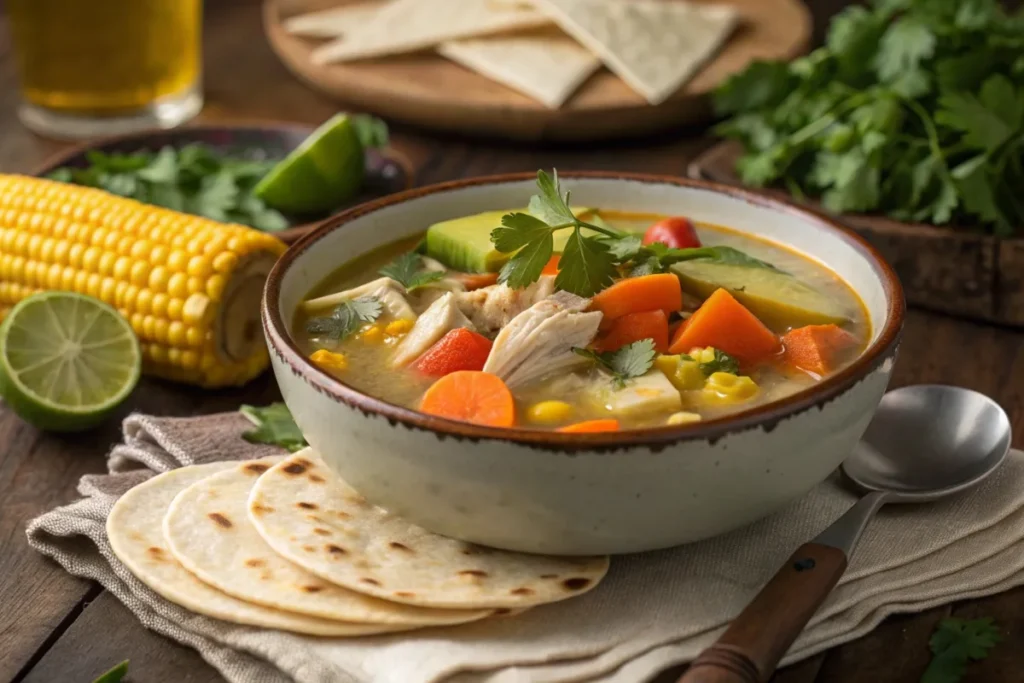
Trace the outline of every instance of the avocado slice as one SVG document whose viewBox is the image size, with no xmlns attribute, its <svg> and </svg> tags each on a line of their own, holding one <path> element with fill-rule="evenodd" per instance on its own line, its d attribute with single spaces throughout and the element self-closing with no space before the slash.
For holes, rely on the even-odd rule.
<svg viewBox="0 0 1024 683">
<path fill-rule="evenodd" d="M 724 288 L 770 328 L 778 332 L 789 328 L 817 324 L 841 324 L 850 321 L 851 313 L 836 301 L 789 274 L 769 268 L 714 263 L 698 259 L 674 264 L 671 269 L 680 279 L 683 290 L 704 300 L 717 289 Z"/>
</svg>

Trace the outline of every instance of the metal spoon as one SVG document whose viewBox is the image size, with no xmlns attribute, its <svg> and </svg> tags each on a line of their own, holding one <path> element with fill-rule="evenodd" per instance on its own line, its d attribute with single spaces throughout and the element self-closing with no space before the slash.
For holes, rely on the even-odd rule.
<svg viewBox="0 0 1024 683">
<path fill-rule="evenodd" d="M 920 385 L 895 390 L 883 396 L 878 410 L 860 442 L 841 467 L 847 479 L 865 494 L 851 509 L 809 543 L 800 547 L 714 644 L 703 652 L 690 666 L 678 683 L 765 683 L 806 624 L 838 582 L 867 523 L 883 504 L 927 502 L 968 489 L 990 475 L 1004 460 L 1011 443 L 1011 423 L 1002 408 L 990 398 L 970 390 L 942 385 Z"/>
</svg>

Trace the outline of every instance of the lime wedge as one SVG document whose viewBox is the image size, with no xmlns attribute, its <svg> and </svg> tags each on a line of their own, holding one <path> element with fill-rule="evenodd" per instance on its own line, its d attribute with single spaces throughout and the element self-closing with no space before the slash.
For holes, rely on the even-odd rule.
<svg viewBox="0 0 1024 683">
<path fill-rule="evenodd" d="M 89 428 L 100 422 L 128 396 L 138 381 L 141 367 L 141 353 L 137 339 L 129 323 L 110 306 L 93 298 L 71 292 L 49 291 L 32 295 L 17 304 L 0 325 L 0 395 L 19 416 L 40 428 L 55 431 L 75 431 Z"/>
<path fill-rule="evenodd" d="M 345 114 L 338 114 L 323 124 L 298 147 L 274 167 L 253 189 L 253 193 L 271 207 L 285 213 L 303 215 L 328 213 L 357 194 L 362 184 L 365 171 L 364 152 L 352 118 Z"/>
</svg>

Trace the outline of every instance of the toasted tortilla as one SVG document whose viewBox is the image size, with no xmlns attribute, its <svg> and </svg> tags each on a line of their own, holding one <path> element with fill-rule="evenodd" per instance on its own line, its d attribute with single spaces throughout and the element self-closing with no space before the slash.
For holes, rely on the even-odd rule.
<svg viewBox="0 0 1024 683">
<path fill-rule="evenodd" d="M 365 594 L 411 605 L 458 609 L 513 608 L 527 607 L 575 597 L 593 589 L 607 573 L 608 557 L 561 558 L 489 549 L 444 537 L 423 529 L 368 502 L 329 469 L 314 450 L 308 448 L 278 463 L 259 479 L 249 499 L 250 513 L 261 536 L 277 551 L 323 579 Z M 328 552 L 322 544 L 325 538 L 341 547 L 341 552 Z M 315 510 L 316 520 L 307 512 Z"/>
<path fill-rule="evenodd" d="M 199 614 L 238 624 L 276 629 L 317 636 L 359 636 L 391 631 L 404 627 L 358 624 L 321 619 L 271 608 L 237 599 L 202 582 L 181 565 L 166 546 L 161 529 L 164 514 L 175 496 L 189 486 L 207 477 L 233 466 L 237 463 L 214 463 L 182 468 L 158 475 L 135 487 L 120 498 L 108 516 L 106 526 L 108 538 L 114 553 L 141 582 L 169 601 Z"/>
<path fill-rule="evenodd" d="M 552 109 L 560 108 L 572 95 L 601 65 L 601 59 L 559 30 L 507 35 L 446 42 L 437 48 L 440 54 L 478 73 L 527 95 Z"/>
<path fill-rule="evenodd" d="M 333 8 L 290 17 L 283 22 L 284 29 L 291 34 L 314 38 L 335 38 L 348 35 L 371 21 L 382 8 L 388 4 L 388 0 L 354 0 Z"/>
<path fill-rule="evenodd" d="M 163 520 L 163 532 L 171 553 L 186 568 L 206 583 L 237 598 L 265 606 L 321 618 L 358 623 L 410 628 L 463 623 L 483 618 L 491 613 L 486 610 L 441 610 L 413 607 L 377 599 L 328 583 L 275 553 L 263 540 L 247 517 L 247 500 L 252 487 L 261 475 L 281 459 L 277 457 L 237 464 L 187 487 L 173 499 Z M 299 552 L 334 554 L 344 540 L 313 531 L 308 542 L 299 546 Z M 302 517 L 315 531 L 322 525 L 310 519 L 319 515 L 304 509 Z"/>
<path fill-rule="evenodd" d="M 738 18 L 738 11 L 730 5 L 691 4 L 682 0 L 535 0 L 535 6 L 553 19 L 563 30 L 599 56 L 606 65 L 651 104 L 658 104 L 666 100 L 695 75 L 703 64 L 719 49 L 735 28 Z"/>
<path fill-rule="evenodd" d="M 546 16 L 530 7 L 492 3 L 484 0 L 394 0 L 379 12 L 367 23 L 349 35 L 321 46 L 312 52 L 312 62 L 319 64 L 374 58 L 407 53 L 433 48 L 446 41 L 470 38 L 537 27 L 551 23 Z"/>
</svg>

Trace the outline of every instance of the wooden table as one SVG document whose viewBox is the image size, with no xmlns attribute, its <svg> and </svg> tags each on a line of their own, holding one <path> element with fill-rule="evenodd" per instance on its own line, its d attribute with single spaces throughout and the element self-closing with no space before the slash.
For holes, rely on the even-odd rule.
<svg viewBox="0 0 1024 683">
<path fill-rule="evenodd" d="M 26 547 L 25 522 L 48 509 L 76 498 L 75 485 L 82 474 L 104 471 L 105 452 L 119 437 L 118 418 L 93 433 L 64 437 L 41 433 L 0 406 L 0 680 L 33 683 L 86 683 L 117 662 L 130 657 L 133 681 L 203 683 L 222 679 L 192 651 L 148 631 L 114 598 L 97 585 L 69 575 Z M 1024 588 L 997 596 L 889 619 L 868 636 L 779 672 L 777 683 L 916 683 L 929 659 L 927 641 L 937 621 L 951 614 L 965 617 L 992 616 L 998 621 L 1007 638 L 986 661 L 971 666 L 966 682 L 1005 683 L 1022 681 L 1021 652 L 1024 648 Z M 206 107 L 201 118 L 210 121 L 242 117 L 323 121 L 337 108 L 293 79 L 276 60 L 262 39 L 257 2 L 244 0 L 208 0 L 206 26 Z M 700 130 L 683 130 L 676 136 L 600 147 L 532 148 L 519 144 L 468 142 L 401 130 L 394 132 L 394 143 L 414 161 L 422 184 L 467 176 L 541 168 L 638 170 L 682 176 L 690 159 L 710 143 Z M 1024 337 L 1019 333 L 913 310 L 909 315 L 894 385 L 935 382 L 966 386 L 994 397 L 1009 411 L 1016 434 L 1024 434 Z M 186 415 L 235 409 L 242 402 L 269 402 L 278 396 L 272 379 L 267 375 L 242 390 L 203 392 L 145 380 L 124 409 L 167 415 Z M 27 171 L 61 145 L 30 135 L 16 120 L 17 91 L 5 21 L 0 3 L 0 172 Z M 826 18 L 844 3 L 840 0 L 813 1 L 819 37 Z"/>
</svg>

